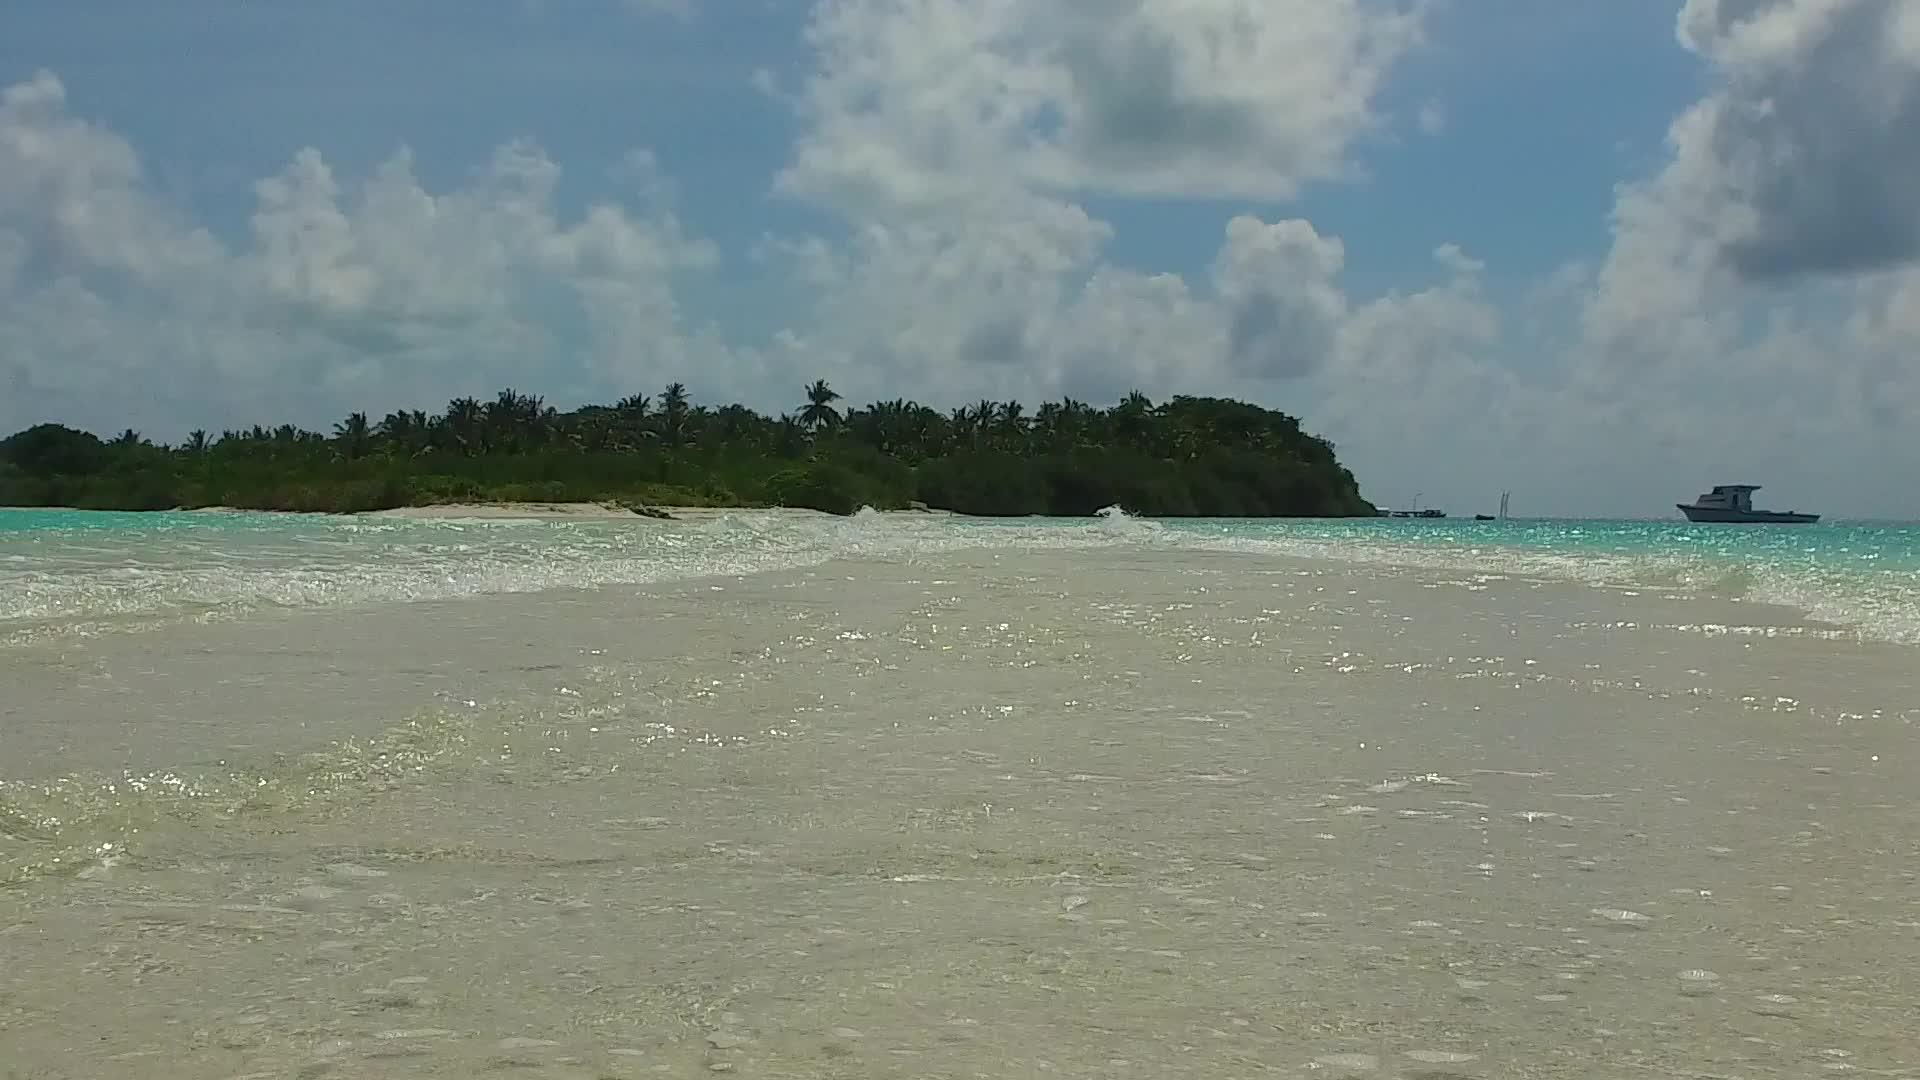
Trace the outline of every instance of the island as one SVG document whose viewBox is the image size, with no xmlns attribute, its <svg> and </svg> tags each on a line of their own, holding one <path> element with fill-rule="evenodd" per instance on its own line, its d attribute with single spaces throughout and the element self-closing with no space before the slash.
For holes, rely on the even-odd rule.
<svg viewBox="0 0 1920 1080">
<path fill-rule="evenodd" d="M 645 514 L 660 506 L 801 507 L 848 515 L 861 508 L 943 510 L 979 516 L 1086 515 L 1116 504 L 1137 515 L 1175 517 L 1374 516 L 1331 442 L 1304 431 L 1295 416 L 1229 398 L 1176 396 L 1158 405 L 1137 391 L 1107 409 L 1067 398 L 1029 410 L 1018 401 L 983 401 L 945 412 L 901 398 L 846 410 L 826 380 L 816 380 L 795 409 L 773 418 L 740 404 L 700 405 L 678 381 L 660 392 L 561 412 L 536 396 L 506 389 L 490 400 L 456 397 L 441 413 L 399 409 L 376 421 L 356 411 L 323 433 L 286 425 L 189 434 L 175 445 L 157 443 L 130 429 L 108 439 L 58 423 L 40 423 L 0 441 L 0 505 L 110 510 L 235 509 L 340 513 L 464 503 L 603 503 Z"/>
</svg>

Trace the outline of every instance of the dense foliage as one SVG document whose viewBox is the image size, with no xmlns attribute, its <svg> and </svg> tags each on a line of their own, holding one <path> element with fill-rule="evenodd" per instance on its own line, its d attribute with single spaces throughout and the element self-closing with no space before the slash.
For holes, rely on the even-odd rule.
<svg viewBox="0 0 1920 1080">
<path fill-rule="evenodd" d="M 456 398 L 441 415 L 399 410 L 376 422 L 357 412 L 324 434 L 287 427 L 193 434 L 177 446 L 156 445 L 130 430 L 110 440 L 55 424 L 41 424 L 0 441 L 0 504 L 135 510 L 209 506 L 335 512 L 464 501 L 616 501 L 631 505 L 787 505 L 850 513 L 862 505 L 899 509 L 914 501 L 963 513 L 1084 515 L 1115 503 L 1144 516 L 1337 516 L 1373 513 L 1328 442 L 1304 432 L 1291 416 L 1232 400 L 1179 397 L 1157 406 L 1136 392 L 1108 410 L 1069 400 L 1046 403 L 1030 414 L 1017 402 L 983 402 L 946 413 L 900 399 L 842 412 L 824 380 L 806 388 L 806 403 L 792 414 L 771 419 L 741 405 L 699 406 L 677 382 L 660 394 L 561 413 L 532 396 L 504 390 L 492 401 Z"/>
</svg>

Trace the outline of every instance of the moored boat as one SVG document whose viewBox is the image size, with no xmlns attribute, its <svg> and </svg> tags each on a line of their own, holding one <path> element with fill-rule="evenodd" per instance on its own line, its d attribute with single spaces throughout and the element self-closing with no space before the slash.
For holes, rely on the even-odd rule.
<svg viewBox="0 0 1920 1080">
<path fill-rule="evenodd" d="M 1693 503 L 1680 503 L 1675 505 L 1691 522 L 1708 523 L 1753 523 L 1810 524 L 1818 522 L 1820 515 L 1790 511 L 1757 510 L 1752 507 L 1751 494 L 1760 489 L 1760 485 L 1716 485 L 1710 491 L 1697 496 Z"/>
</svg>

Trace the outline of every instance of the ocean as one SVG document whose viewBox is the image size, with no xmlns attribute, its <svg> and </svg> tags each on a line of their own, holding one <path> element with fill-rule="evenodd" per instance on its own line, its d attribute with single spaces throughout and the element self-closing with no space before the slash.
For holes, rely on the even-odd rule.
<svg viewBox="0 0 1920 1080">
<path fill-rule="evenodd" d="M 1920 526 L 1868 522 L 1751 528 L 1648 521 L 965 519 L 942 515 L 707 512 L 682 521 L 0 511 L 0 1076 L 416 1076 L 1146 1077 L 1267 1073 L 1305 1077 L 1920 1075 L 1910 1004 L 1920 993 L 1920 809 L 1911 798 L 1920 649 Z"/>
<path fill-rule="evenodd" d="M 843 557 L 931 555 L 966 548 L 1010 550 L 1121 546 L 1328 558 L 1352 563 L 1532 575 L 1593 584 L 1697 589 L 1711 595 L 1788 606 L 1878 640 L 1920 644 L 1920 524 L 1857 522 L 1795 527 L 1704 527 L 1677 521 L 1293 519 L 1136 521 L 1123 515 L 1094 520 L 922 518 L 867 513 L 849 520 L 740 513 L 705 519 L 698 528 L 635 529 L 620 521 L 441 520 L 222 513 L 103 513 L 0 509 L 0 634 L 22 634 L 171 617 L 235 614 L 263 607 L 330 606 L 640 583 L 791 568 Z"/>
</svg>

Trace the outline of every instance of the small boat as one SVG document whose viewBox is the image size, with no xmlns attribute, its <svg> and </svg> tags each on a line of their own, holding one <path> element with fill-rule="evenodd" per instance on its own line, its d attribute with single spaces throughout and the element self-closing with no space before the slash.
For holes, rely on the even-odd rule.
<svg viewBox="0 0 1920 1080">
<path fill-rule="evenodd" d="M 1693 503 L 1680 503 L 1675 506 L 1692 522 L 1717 523 L 1752 523 L 1809 524 L 1818 522 L 1820 515 L 1788 511 L 1754 510 L 1751 501 L 1752 492 L 1759 490 L 1760 485 L 1716 485 L 1709 492 L 1699 495 Z"/>
<path fill-rule="evenodd" d="M 1482 513 L 1477 513 L 1473 516 L 1475 521 L 1492 521 L 1497 520 L 1496 516 Z"/>
<path fill-rule="evenodd" d="M 1419 518 L 1432 519 L 1443 518 L 1447 516 L 1445 511 L 1440 509 L 1431 507 L 1424 509 L 1419 508 L 1420 493 L 1415 493 L 1412 508 L 1408 509 L 1383 509 L 1379 511 L 1379 516 L 1393 518 Z"/>
</svg>

